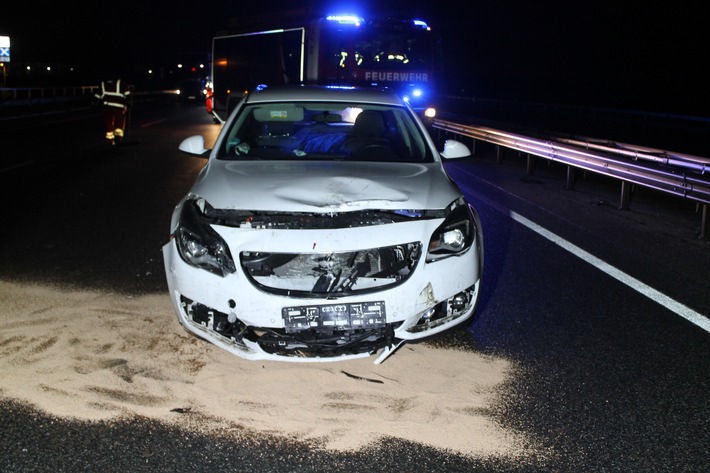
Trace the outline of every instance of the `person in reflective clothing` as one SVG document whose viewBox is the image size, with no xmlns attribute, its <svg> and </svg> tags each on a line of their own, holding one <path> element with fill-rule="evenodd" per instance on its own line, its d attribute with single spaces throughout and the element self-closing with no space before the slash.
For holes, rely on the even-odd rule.
<svg viewBox="0 0 710 473">
<path fill-rule="evenodd" d="M 119 78 L 101 82 L 101 93 L 94 96 L 100 100 L 102 106 L 106 132 L 105 137 L 111 144 L 115 144 L 116 140 L 120 140 L 125 136 L 126 118 L 126 113 L 129 103 L 131 91 L 127 83 Z"/>
</svg>

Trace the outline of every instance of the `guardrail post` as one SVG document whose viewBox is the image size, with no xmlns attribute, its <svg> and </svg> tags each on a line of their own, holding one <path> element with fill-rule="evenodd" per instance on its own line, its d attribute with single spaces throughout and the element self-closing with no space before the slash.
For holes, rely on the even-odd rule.
<svg viewBox="0 0 710 473">
<path fill-rule="evenodd" d="M 708 239 L 708 234 L 710 223 L 708 220 L 708 204 L 703 204 L 702 209 L 701 223 L 700 234 L 700 239 Z"/>
<path fill-rule="evenodd" d="M 631 193 L 631 184 L 627 181 L 622 181 L 621 192 L 620 204 L 619 209 L 622 210 L 629 210 L 630 197 Z"/>
<path fill-rule="evenodd" d="M 565 189 L 570 190 L 574 190 L 576 177 L 575 168 L 574 166 L 568 165 L 567 167 L 567 171 Z"/>
<path fill-rule="evenodd" d="M 527 175 L 533 175 L 534 171 L 535 161 L 535 156 L 528 153 L 527 158 Z"/>
</svg>

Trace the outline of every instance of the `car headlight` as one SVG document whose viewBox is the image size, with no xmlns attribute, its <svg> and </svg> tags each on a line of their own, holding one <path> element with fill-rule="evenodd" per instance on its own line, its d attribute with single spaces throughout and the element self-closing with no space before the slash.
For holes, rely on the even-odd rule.
<svg viewBox="0 0 710 473">
<path fill-rule="evenodd" d="M 434 231 L 429 242 L 426 262 L 432 262 L 447 257 L 461 254 L 471 247 L 476 233 L 476 227 L 475 222 L 468 204 L 462 197 L 449 206 L 444 222 Z"/>
<path fill-rule="evenodd" d="M 227 244 L 215 230 L 210 226 L 209 219 L 205 216 L 200 208 L 200 204 L 207 205 L 202 199 L 189 199 L 184 202 L 177 228 L 174 233 L 175 242 L 181 258 L 189 265 L 204 269 L 220 276 L 224 276 L 237 270 Z"/>
</svg>

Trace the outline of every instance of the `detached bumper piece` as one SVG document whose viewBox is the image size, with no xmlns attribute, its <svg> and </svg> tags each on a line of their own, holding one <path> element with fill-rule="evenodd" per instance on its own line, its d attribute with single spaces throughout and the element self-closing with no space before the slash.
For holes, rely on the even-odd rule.
<svg viewBox="0 0 710 473">
<path fill-rule="evenodd" d="M 385 323 L 384 304 L 379 302 L 360 304 L 292 307 L 283 309 L 285 329 L 248 327 L 233 314 L 225 314 L 181 296 L 181 307 L 187 320 L 207 335 L 221 337 L 224 342 L 247 352 L 253 352 L 249 345 L 256 344 L 263 352 L 277 356 L 311 358 L 319 357 L 326 358 L 348 355 L 371 354 L 382 348 L 391 347 L 399 341 L 394 337 L 394 325 Z"/>
</svg>

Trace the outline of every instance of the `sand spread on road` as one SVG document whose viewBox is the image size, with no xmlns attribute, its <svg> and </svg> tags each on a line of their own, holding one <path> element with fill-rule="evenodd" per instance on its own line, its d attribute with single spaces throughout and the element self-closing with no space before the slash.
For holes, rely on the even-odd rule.
<svg viewBox="0 0 710 473">
<path fill-rule="evenodd" d="M 435 348 L 424 344 L 406 345 L 380 365 L 373 365 L 375 357 L 336 363 L 255 362 L 243 360 L 185 332 L 176 320 L 167 294 L 132 297 L 122 295 L 0 281 L 0 396 L 25 401 L 53 415 L 84 420 L 102 420 L 139 415 L 194 429 L 194 415 L 200 415 L 200 429 L 229 425 L 262 433 L 312 441 L 327 449 L 357 450 L 387 435 L 469 455 L 506 457 L 520 454 L 524 440 L 496 424 L 489 413 L 498 388 L 511 374 L 509 362 L 466 351 Z"/>
</svg>

